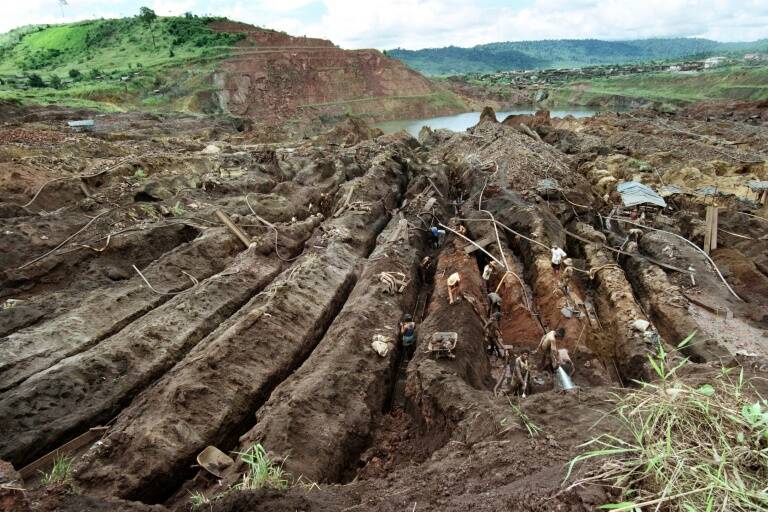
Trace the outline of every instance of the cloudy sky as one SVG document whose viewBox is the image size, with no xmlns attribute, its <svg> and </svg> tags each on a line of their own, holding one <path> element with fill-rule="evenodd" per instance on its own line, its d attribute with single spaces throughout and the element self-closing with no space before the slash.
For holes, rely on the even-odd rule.
<svg viewBox="0 0 768 512">
<path fill-rule="evenodd" d="M 55 23 L 93 18 L 135 15 L 143 4 L 152 8 L 160 15 L 176 15 L 189 11 L 199 14 L 219 15 L 261 26 L 283 30 L 292 34 L 327 38 L 346 48 L 370 48 L 387 49 L 400 47 L 412 49 L 452 45 L 465 46 L 498 41 L 567 38 L 627 39 L 663 36 L 702 37 L 725 41 L 743 41 L 768 38 L 768 0 L 111 0 L 66 0 L 66 6 L 59 0 L 3 0 L 3 15 L 0 19 L 0 33 L 26 23 Z"/>
</svg>

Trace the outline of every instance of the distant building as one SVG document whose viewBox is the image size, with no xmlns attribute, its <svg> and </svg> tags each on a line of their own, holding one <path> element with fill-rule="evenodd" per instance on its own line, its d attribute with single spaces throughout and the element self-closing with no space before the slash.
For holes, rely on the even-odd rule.
<svg viewBox="0 0 768 512">
<path fill-rule="evenodd" d="M 758 53 L 749 53 L 744 55 L 743 60 L 746 61 L 751 62 L 755 62 L 760 61 L 764 59 L 764 56 Z"/>
<path fill-rule="evenodd" d="M 726 58 L 722 56 L 717 56 L 715 57 L 711 57 L 704 60 L 704 68 L 707 69 L 717 67 L 725 63 Z"/>
</svg>

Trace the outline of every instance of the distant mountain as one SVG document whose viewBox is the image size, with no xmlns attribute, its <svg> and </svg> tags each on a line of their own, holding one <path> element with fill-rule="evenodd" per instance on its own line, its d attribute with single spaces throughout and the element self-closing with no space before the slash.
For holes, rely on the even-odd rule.
<svg viewBox="0 0 768 512">
<path fill-rule="evenodd" d="M 768 39 L 744 43 L 723 43 L 706 39 L 690 38 L 658 38 L 654 39 L 619 41 L 607 41 L 591 39 L 575 40 L 549 40 L 493 43 L 466 48 L 452 46 L 417 50 L 394 49 L 387 52 L 389 56 L 399 59 L 411 67 L 427 75 L 444 75 L 493 72 L 501 70 L 558 68 L 664 60 L 704 55 L 720 52 L 768 50 Z"/>
</svg>

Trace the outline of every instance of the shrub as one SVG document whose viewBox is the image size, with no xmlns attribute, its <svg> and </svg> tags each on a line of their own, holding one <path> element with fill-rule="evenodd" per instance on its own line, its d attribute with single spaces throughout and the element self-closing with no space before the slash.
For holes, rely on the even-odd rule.
<svg viewBox="0 0 768 512">
<path fill-rule="evenodd" d="M 27 78 L 29 86 L 35 88 L 41 88 L 46 86 L 41 76 L 35 73 L 31 73 Z"/>
<path fill-rule="evenodd" d="M 76 80 L 80 78 L 81 78 L 82 74 L 78 69 L 70 69 L 68 73 L 69 77 Z"/>
<path fill-rule="evenodd" d="M 54 88 L 55 89 L 61 89 L 63 84 L 61 78 L 57 75 L 53 74 L 55 75 L 51 75 L 49 83 L 50 87 Z"/>
</svg>

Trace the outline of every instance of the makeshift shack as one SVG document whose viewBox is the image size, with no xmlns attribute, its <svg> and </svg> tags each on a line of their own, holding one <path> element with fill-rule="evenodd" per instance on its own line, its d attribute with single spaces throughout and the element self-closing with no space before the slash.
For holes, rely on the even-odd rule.
<svg viewBox="0 0 768 512">
<path fill-rule="evenodd" d="M 633 181 L 623 182 L 617 185 L 617 190 L 621 198 L 621 206 L 624 213 L 631 216 L 644 217 L 655 216 L 658 211 L 667 207 L 667 204 L 661 196 L 650 187 L 641 183 Z"/>
</svg>

